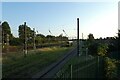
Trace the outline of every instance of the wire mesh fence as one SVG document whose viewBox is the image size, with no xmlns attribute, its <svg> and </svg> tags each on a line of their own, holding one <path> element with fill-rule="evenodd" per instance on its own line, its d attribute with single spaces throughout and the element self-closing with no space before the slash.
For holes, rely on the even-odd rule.
<svg viewBox="0 0 120 80">
<path fill-rule="evenodd" d="M 66 80 L 66 79 L 73 79 L 73 78 L 76 78 L 77 79 L 77 78 L 84 78 L 82 77 L 83 76 L 83 72 L 84 72 L 84 76 L 87 75 L 87 72 L 86 71 L 87 69 L 85 69 L 90 67 L 93 66 L 96 67 L 97 65 L 96 64 L 98 63 L 96 61 L 97 58 L 93 58 L 93 59 L 79 63 L 76 63 L 76 64 L 68 64 L 67 66 L 62 68 L 58 71 L 58 73 L 56 73 L 56 75 L 55 75 L 55 80 L 57 80 L 57 79 L 63 79 L 63 80 Z M 91 61 L 92 63 L 90 63 Z M 90 63 L 90 64 L 89 63 Z M 84 70 L 84 71 L 83 71 Z M 89 73 L 88 74 L 89 74 Z"/>
</svg>

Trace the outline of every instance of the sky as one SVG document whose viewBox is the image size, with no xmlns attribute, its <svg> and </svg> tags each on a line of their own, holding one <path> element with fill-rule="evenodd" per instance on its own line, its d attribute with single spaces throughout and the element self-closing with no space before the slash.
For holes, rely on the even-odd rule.
<svg viewBox="0 0 120 80">
<path fill-rule="evenodd" d="M 64 36 L 63 30 L 65 31 L 70 38 L 75 38 L 77 34 L 77 18 L 81 19 L 80 20 L 80 39 L 82 35 L 82 33 L 84 34 L 84 38 L 87 38 L 87 36 L 90 32 L 91 33 L 93 34 L 95 38 L 104 37 L 112 37 L 117 36 L 118 24 L 118 2 L 2 2 L 2 21 L 7 21 L 9 24 L 11 28 L 12 32 L 14 36 L 18 37 L 18 26 L 26 22 L 29 27 L 31 27 L 31 29 L 35 28 L 37 32 L 46 35 L 50 35 L 49 30 L 51 31 L 52 35 L 59 36 L 62 32 Z"/>
</svg>

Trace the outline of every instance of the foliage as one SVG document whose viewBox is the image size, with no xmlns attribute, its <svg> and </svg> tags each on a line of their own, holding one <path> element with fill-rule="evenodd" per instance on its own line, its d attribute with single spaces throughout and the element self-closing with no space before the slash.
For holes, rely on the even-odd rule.
<svg viewBox="0 0 120 80">
<path fill-rule="evenodd" d="M 21 42 L 19 38 L 14 38 L 10 40 L 10 45 L 13 46 L 17 46 L 21 45 Z"/>
<path fill-rule="evenodd" d="M 45 37 L 45 35 L 41 34 L 37 34 L 36 37 L 46 38 Z"/>
<path fill-rule="evenodd" d="M 42 34 L 37 34 L 35 40 L 35 41 L 37 45 L 41 45 L 41 44 L 45 43 L 46 40 L 44 35 Z"/>
<path fill-rule="evenodd" d="M 90 33 L 88 36 L 88 40 L 89 42 L 93 42 L 94 41 L 94 37 L 93 34 Z"/>
<path fill-rule="evenodd" d="M 93 44 L 95 43 L 93 34 L 90 33 L 88 36 L 88 38 L 85 45 L 87 46 L 85 47 L 90 47 L 91 45 L 95 45 Z"/>
<path fill-rule="evenodd" d="M 20 25 L 19 28 L 18 33 L 19 31 L 19 37 L 22 43 L 24 43 L 25 37 L 25 33 L 24 35 L 25 29 L 26 27 L 26 33 L 27 41 L 30 45 L 33 41 L 33 35 L 34 31 L 32 30 L 31 29 L 31 28 L 26 25 L 27 26 L 23 25 Z"/>
<path fill-rule="evenodd" d="M 116 63 L 117 61 L 113 59 L 111 59 L 107 57 L 105 60 L 105 66 L 106 76 L 109 80 L 110 79 L 116 78 L 117 74 L 117 67 Z"/>
<path fill-rule="evenodd" d="M 120 28 L 118 31 L 118 49 L 120 46 Z M 120 50 L 120 49 L 119 48 L 119 50 Z"/>
<path fill-rule="evenodd" d="M 58 36 L 48 35 L 46 36 L 42 34 L 36 34 L 29 26 L 25 24 L 19 25 L 18 34 L 19 32 L 18 36 L 20 36 L 18 38 L 14 37 L 11 33 L 11 30 L 9 25 L 8 22 L 6 22 L 6 21 L 2 23 L 2 28 L 3 28 L 2 32 L 3 38 L 1 39 L 5 40 L 2 42 L 6 43 L 7 39 L 7 33 L 9 36 L 9 41 L 10 45 L 15 46 L 23 46 L 25 42 L 25 34 L 26 32 L 26 37 L 27 45 L 29 46 L 33 46 L 34 36 L 34 32 L 35 34 L 35 42 L 36 46 L 47 45 L 45 46 L 50 46 L 50 43 L 52 45 L 57 44 L 59 47 L 60 45 L 59 44 L 66 44 L 63 46 L 68 46 L 69 45 L 68 42 L 68 37 L 64 36 L 61 34 Z"/>
<path fill-rule="evenodd" d="M 103 43 L 98 44 L 100 43 L 94 43 L 96 42 L 89 44 L 88 49 L 88 54 L 92 55 L 96 55 L 103 56 L 107 55 L 108 49 L 108 45 Z"/>
<path fill-rule="evenodd" d="M 118 37 L 120 40 L 120 28 L 118 31 Z"/>
<path fill-rule="evenodd" d="M 55 36 L 49 35 L 47 35 L 46 38 L 48 42 L 52 42 L 55 41 Z"/>
<path fill-rule="evenodd" d="M 11 34 L 11 30 L 9 25 L 8 22 L 7 23 L 6 21 L 2 23 L 2 30 L 4 33 L 5 34 Z"/>
<path fill-rule="evenodd" d="M 88 49 L 88 54 L 94 55 L 105 56 L 107 54 L 108 46 L 108 45 L 103 43 L 99 43 L 95 42 L 93 34 L 90 33 L 88 36 L 87 43 L 86 41 Z"/>
<path fill-rule="evenodd" d="M 90 45 L 89 43 L 88 50 L 88 54 L 93 55 L 97 55 L 98 43 L 91 43 Z"/>
<path fill-rule="evenodd" d="M 7 41 L 7 35 L 9 35 L 9 38 L 12 39 L 13 37 L 12 33 L 11 35 L 11 30 L 9 25 L 8 22 L 4 21 L 2 24 L 2 35 L 3 37 L 2 38 L 5 44 Z"/>
<path fill-rule="evenodd" d="M 103 56 L 107 55 L 107 53 L 108 45 L 106 44 L 100 44 L 97 49 L 97 52 L 99 56 Z"/>
</svg>

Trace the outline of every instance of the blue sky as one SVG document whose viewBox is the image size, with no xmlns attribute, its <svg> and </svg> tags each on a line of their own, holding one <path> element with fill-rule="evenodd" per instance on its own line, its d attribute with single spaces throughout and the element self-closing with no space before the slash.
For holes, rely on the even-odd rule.
<svg viewBox="0 0 120 80">
<path fill-rule="evenodd" d="M 25 22 L 27 22 L 27 25 L 31 27 L 31 29 L 35 28 L 38 32 L 43 34 L 46 35 L 50 34 L 48 30 L 51 30 L 52 34 L 56 36 L 61 34 L 63 29 L 65 30 L 69 37 L 75 37 L 76 35 L 76 27 L 77 29 L 76 20 L 78 18 L 80 18 L 80 39 L 83 32 L 85 38 L 87 38 L 87 35 L 92 32 L 95 37 L 96 38 L 110 36 L 116 36 L 118 25 L 118 3 L 116 2 L 3 2 L 2 5 L 2 21 L 8 21 L 11 28 L 12 32 L 14 36 L 18 36 L 18 26 L 24 23 Z"/>
</svg>

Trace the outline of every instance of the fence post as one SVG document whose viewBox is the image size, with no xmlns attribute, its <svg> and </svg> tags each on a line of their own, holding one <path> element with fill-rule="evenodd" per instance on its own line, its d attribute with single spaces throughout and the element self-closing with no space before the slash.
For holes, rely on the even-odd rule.
<svg viewBox="0 0 120 80">
<path fill-rule="evenodd" d="M 99 80 L 99 67 L 100 57 L 98 55 L 98 60 L 96 61 L 98 61 L 97 65 L 98 63 L 97 67 L 98 67 L 97 73 L 97 77 Z"/>
<path fill-rule="evenodd" d="M 72 80 L 72 64 L 70 64 L 70 76 L 71 80 Z"/>
</svg>

